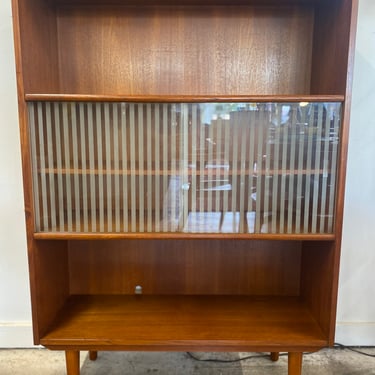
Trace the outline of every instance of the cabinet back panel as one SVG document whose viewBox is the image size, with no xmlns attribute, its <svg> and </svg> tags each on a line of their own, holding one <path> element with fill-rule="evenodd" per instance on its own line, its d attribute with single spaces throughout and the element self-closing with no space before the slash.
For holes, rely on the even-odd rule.
<svg viewBox="0 0 375 375">
<path fill-rule="evenodd" d="M 119 7 L 88 7 L 68 6 L 59 8 L 57 17 L 61 89 L 61 93 L 136 95 L 221 95 L 302 94 L 309 93 L 314 10 L 310 5 L 298 6 L 287 6 L 280 8 L 248 6 L 204 7 Z"/>
<path fill-rule="evenodd" d="M 133 294 L 137 285 L 141 286 L 144 294 L 224 294 L 247 295 L 299 295 L 300 283 L 301 243 L 296 241 L 251 241 L 241 240 L 237 241 L 223 240 L 133 240 L 69 241 L 70 294 Z"/>
<path fill-rule="evenodd" d="M 312 66 L 311 93 L 315 94 L 323 92 L 327 94 L 345 94 L 352 76 L 352 66 L 350 52 L 350 44 L 354 42 L 354 33 L 358 2 L 357 0 L 347 0 L 343 1 L 335 0 L 323 2 L 317 9 L 315 15 L 314 37 Z"/>
<path fill-rule="evenodd" d="M 39 92 L 50 93 L 59 92 L 58 71 L 57 33 L 56 14 L 55 9 L 47 4 L 45 0 L 13 0 L 16 5 L 13 7 L 14 11 L 14 19 L 15 29 L 17 26 L 17 18 L 21 19 L 22 25 L 20 28 L 19 41 L 16 38 L 16 49 L 19 42 L 22 50 L 21 65 L 18 69 L 22 69 L 22 73 L 24 89 L 26 93 Z"/>
</svg>

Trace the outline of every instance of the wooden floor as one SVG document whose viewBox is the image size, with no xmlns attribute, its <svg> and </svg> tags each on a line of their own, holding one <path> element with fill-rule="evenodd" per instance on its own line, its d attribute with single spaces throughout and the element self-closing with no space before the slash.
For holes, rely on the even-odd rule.
<svg viewBox="0 0 375 375">
<path fill-rule="evenodd" d="M 305 306 L 296 297 L 194 296 L 149 296 L 145 295 L 133 296 L 115 295 L 87 296 L 72 296 L 67 303 L 49 332 L 41 339 L 41 344 L 52 349 L 64 349 L 68 346 L 73 349 L 82 350 L 92 349 L 103 350 L 146 350 L 159 351 L 163 350 L 182 351 L 190 350 L 215 351 L 311 351 L 324 347 L 327 343 L 321 330 Z"/>
</svg>

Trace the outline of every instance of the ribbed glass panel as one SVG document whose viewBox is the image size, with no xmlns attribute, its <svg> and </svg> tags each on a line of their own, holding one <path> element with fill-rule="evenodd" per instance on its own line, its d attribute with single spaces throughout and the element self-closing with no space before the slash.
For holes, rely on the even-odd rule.
<svg viewBox="0 0 375 375">
<path fill-rule="evenodd" d="M 108 233 L 134 232 L 237 233 L 310 234 L 332 233 L 334 226 L 335 192 L 340 132 L 341 103 L 107 103 L 29 102 L 29 114 L 36 231 L 41 232 Z"/>
</svg>

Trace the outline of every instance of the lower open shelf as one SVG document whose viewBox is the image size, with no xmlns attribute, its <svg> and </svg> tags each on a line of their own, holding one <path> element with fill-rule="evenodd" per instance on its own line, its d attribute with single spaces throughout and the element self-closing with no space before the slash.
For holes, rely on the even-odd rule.
<svg viewBox="0 0 375 375">
<path fill-rule="evenodd" d="M 210 296 L 181 296 L 121 295 L 75 295 L 70 297 L 46 335 L 41 338 L 41 344 L 51 349 L 64 350 L 68 348 L 80 350 L 138 350 L 161 351 L 168 350 L 183 351 L 312 351 L 320 349 L 328 344 L 326 337 L 304 303 L 297 297 Z"/>
</svg>

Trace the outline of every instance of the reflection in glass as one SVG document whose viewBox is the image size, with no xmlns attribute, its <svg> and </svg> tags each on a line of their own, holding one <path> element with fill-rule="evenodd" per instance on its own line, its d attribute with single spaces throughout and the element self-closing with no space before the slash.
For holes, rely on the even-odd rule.
<svg viewBox="0 0 375 375">
<path fill-rule="evenodd" d="M 335 189 L 341 105 L 336 103 L 105 103 L 29 102 L 29 114 L 35 205 L 35 224 L 38 232 L 171 232 L 197 233 L 332 233 L 334 220 Z"/>
</svg>

